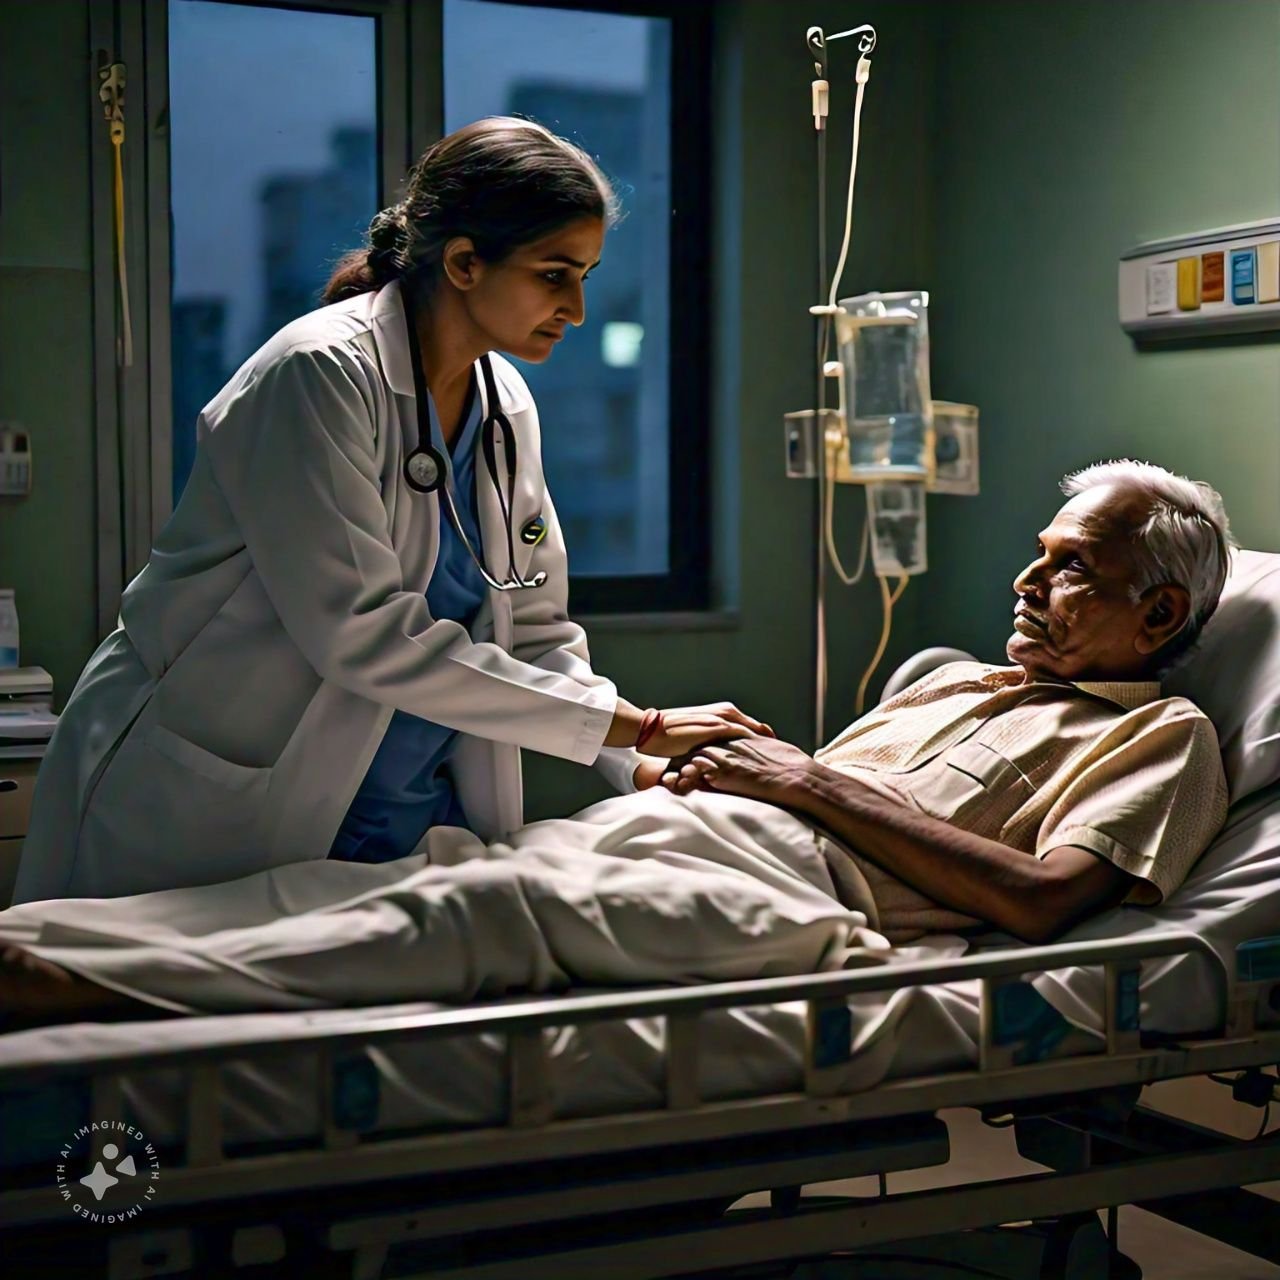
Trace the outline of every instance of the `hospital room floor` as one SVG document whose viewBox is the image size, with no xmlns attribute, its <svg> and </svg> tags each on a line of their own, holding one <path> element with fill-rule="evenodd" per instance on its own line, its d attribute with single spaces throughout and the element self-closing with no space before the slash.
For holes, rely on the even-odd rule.
<svg viewBox="0 0 1280 1280">
<path fill-rule="evenodd" d="M 1145 1211 L 1125 1206 L 1120 1209 L 1119 1249 L 1141 1267 L 1145 1280 L 1280 1280 L 1280 1267 L 1242 1252 Z M 951 1131 L 952 1159 L 943 1167 L 889 1174 L 889 1192 L 916 1190 L 1044 1171 L 1042 1167 L 1018 1155 L 1012 1129 L 994 1129 L 984 1124 L 974 1109 L 958 1109 L 939 1112 Z M 806 1195 L 876 1194 L 875 1178 L 816 1184 L 806 1189 Z M 1280 1200 L 1280 1182 L 1253 1189 Z M 751 1196 L 738 1203 L 743 1206 L 767 1204 L 765 1196 Z M 950 1268 L 945 1275 L 955 1276 Z"/>
</svg>

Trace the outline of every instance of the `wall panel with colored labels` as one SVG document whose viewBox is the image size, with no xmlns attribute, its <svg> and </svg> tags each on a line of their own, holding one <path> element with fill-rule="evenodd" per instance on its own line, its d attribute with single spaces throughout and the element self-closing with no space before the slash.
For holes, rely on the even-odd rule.
<svg viewBox="0 0 1280 1280">
<path fill-rule="evenodd" d="M 1124 329 L 1136 337 L 1152 339 L 1280 328 L 1280 219 L 1233 226 L 1140 244 L 1123 255 L 1119 264 L 1119 320 Z"/>
</svg>

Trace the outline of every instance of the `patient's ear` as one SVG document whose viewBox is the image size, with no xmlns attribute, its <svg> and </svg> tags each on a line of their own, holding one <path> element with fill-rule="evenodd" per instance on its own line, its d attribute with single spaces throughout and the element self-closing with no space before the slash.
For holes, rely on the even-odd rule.
<svg viewBox="0 0 1280 1280">
<path fill-rule="evenodd" d="M 1190 595 L 1186 588 L 1176 584 L 1162 584 L 1147 590 L 1141 601 L 1143 611 L 1141 627 L 1134 640 L 1134 647 L 1139 654 L 1148 655 L 1156 652 L 1183 630 L 1190 617 L 1191 608 Z"/>
</svg>

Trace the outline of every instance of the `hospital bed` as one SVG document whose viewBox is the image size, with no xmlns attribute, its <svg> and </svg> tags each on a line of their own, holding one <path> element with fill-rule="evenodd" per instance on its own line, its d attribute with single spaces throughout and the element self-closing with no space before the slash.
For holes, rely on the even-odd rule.
<svg viewBox="0 0 1280 1280">
<path fill-rule="evenodd" d="M 1191 689 L 1218 726 L 1234 802 L 1227 826 L 1178 893 L 1158 910 L 1116 909 L 1084 924 L 1055 946 L 1026 948 L 1005 937 L 925 939 L 882 967 L 747 982 L 508 999 L 460 1009 L 421 1005 L 62 1026 L 0 1035 L 0 1251 L 7 1275 L 253 1275 L 568 1277 L 927 1275 L 941 1272 L 889 1270 L 872 1255 L 942 1257 L 993 1276 L 1136 1275 L 1101 1235 L 1095 1209 L 1134 1202 L 1280 1263 L 1280 1206 L 1240 1188 L 1280 1176 L 1280 1134 L 1235 1140 L 1140 1106 L 1144 1085 L 1210 1073 L 1259 1106 L 1272 1096 L 1280 1039 L 1280 557 L 1243 553 L 1197 658 L 1170 686 Z M 56 1186 L 59 1149 L 85 1124 L 129 1122 L 153 1145 L 157 1193 L 134 1218 L 110 1224 L 78 1221 Z M 946 1163 L 951 1147 L 942 1109 L 976 1107 L 990 1123 L 1012 1125 L 1021 1151 L 1047 1171 L 940 1190 L 895 1191 L 896 1174 Z M 802 1187 L 877 1174 L 874 1191 L 847 1197 L 801 1195 Z M 768 1193 L 764 1205 L 730 1208 L 751 1192 Z M 89 1135 L 97 1160 L 114 1129 Z"/>
</svg>

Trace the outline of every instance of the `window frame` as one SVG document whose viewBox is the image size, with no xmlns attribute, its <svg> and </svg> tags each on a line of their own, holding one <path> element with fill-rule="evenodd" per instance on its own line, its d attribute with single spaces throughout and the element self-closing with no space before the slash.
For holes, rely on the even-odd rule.
<svg viewBox="0 0 1280 1280">
<path fill-rule="evenodd" d="M 100 636 L 115 628 L 123 586 L 140 570 L 172 510 L 171 259 L 168 106 L 168 0 L 109 0 L 89 6 L 90 45 L 95 68 L 120 61 L 126 65 L 124 173 L 126 246 L 134 362 L 122 368 L 116 355 L 121 332 L 114 243 L 113 160 L 97 95 L 90 103 L 93 291 L 93 350 L 97 492 L 97 617 Z M 502 0 L 507 3 L 667 18 L 672 22 L 672 216 L 670 249 L 669 464 L 669 572 L 664 575 L 570 578 L 571 608 L 576 616 L 703 611 L 710 607 L 711 520 L 709 310 L 707 291 L 694 283 L 705 276 L 711 230 L 709 130 L 680 130 L 678 120 L 709 118 L 710 5 L 693 0 Z M 373 17 L 377 21 L 379 193 L 384 206 L 398 199 L 404 173 L 425 148 L 443 133 L 443 5 L 436 0 L 221 0 L 225 3 Z"/>
</svg>

